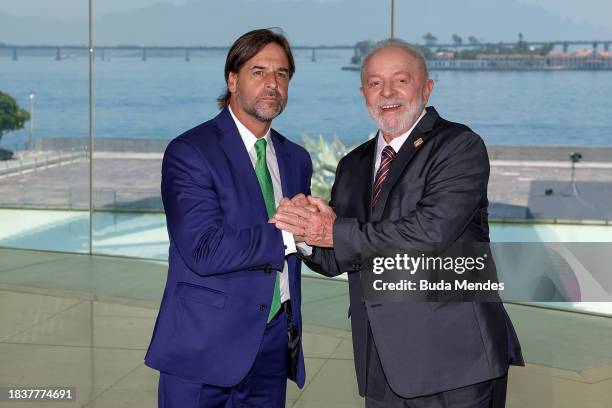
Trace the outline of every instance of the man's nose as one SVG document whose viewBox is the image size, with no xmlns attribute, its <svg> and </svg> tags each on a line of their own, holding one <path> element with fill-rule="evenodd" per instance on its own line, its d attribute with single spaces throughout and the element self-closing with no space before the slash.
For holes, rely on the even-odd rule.
<svg viewBox="0 0 612 408">
<path fill-rule="evenodd" d="M 272 89 L 276 89 L 278 85 L 277 80 L 275 73 L 270 73 L 266 75 L 265 82 L 265 86 L 268 88 Z"/>
<path fill-rule="evenodd" d="M 394 91 L 393 87 L 391 82 L 387 81 L 385 81 L 384 83 L 383 81 L 382 93 L 381 91 L 382 96 L 386 97 L 390 97 L 393 95 Z"/>
</svg>

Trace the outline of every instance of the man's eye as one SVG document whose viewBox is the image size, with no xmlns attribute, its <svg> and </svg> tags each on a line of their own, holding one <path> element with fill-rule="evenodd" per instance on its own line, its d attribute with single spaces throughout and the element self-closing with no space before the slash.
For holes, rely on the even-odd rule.
<svg viewBox="0 0 612 408">
<path fill-rule="evenodd" d="M 282 79 L 286 79 L 288 78 L 288 74 L 286 72 L 280 71 L 281 72 L 277 72 L 277 76 Z"/>
<path fill-rule="evenodd" d="M 370 88 L 376 88 L 380 87 L 381 83 L 380 81 L 373 81 L 369 83 Z"/>
<path fill-rule="evenodd" d="M 259 71 L 254 71 L 253 74 L 254 76 L 261 77 L 263 76 L 263 71 L 261 71 L 257 70 Z"/>
</svg>

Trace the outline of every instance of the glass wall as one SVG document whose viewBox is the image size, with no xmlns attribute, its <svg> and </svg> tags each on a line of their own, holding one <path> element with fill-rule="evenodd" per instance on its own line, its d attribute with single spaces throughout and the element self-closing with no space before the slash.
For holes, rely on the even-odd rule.
<svg viewBox="0 0 612 408">
<path fill-rule="evenodd" d="M 0 337 L 7 363 L 0 379 L 61 378 L 56 371 L 66 366 L 74 379 L 76 364 L 47 364 L 42 372 L 34 349 L 14 353 L 21 342 L 91 359 L 95 363 L 119 362 L 119 378 L 101 386 L 94 363 L 83 365 L 92 375 L 81 380 L 102 393 L 118 383 L 121 394 L 155 399 L 155 385 L 139 394 L 121 387 L 129 364 L 125 351 L 142 370 L 142 358 L 156 312 L 109 304 L 119 303 L 156 308 L 163 290 L 168 249 L 166 222 L 160 195 L 161 161 L 168 141 L 219 113 L 215 99 L 224 89 L 223 67 L 228 47 L 241 34 L 257 27 L 280 27 L 288 37 L 294 49 L 297 71 L 290 84 L 288 106 L 272 127 L 310 151 L 314 166 L 312 194 L 328 198 L 339 158 L 377 132 L 360 93 L 360 61 L 374 43 L 392 35 L 418 45 L 427 58 L 434 89 L 430 102 L 446 120 L 467 124 L 486 141 L 492 168 L 488 187 L 490 234 L 501 280 L 534 267 L 526 252 L 507 252 L 504 244 L 554 248 L 548 265 L 534 271 L 524 289 L 542 294 L 540 304 L 512 301 L 505 304 L 521 341 L 528 367 L 511 372 L 509 406 L 556 406 L 556 400 L 573 407 L 588 401 L 594 406 L 609 406 L 610 341 L 612 308 L 606 244 L 612 242 L 612 124 L 608 110 L 612 76 L 610 6 L 599 0 L 574 8 L 569 3 L 550 0 L 495 1 L 253 0 L 219 1 L 172 0 L 92 1 L 93 24 L 89 26 L 87 2 L 30 0 L 4 0 L 0 8 L 0 115 L 13 115 L 13 124 L 0 119 L 0 291 L 3 316 Z M 309 371 L 319 382 L 311 389 L 313 407 L 330 388 L 331 399 L 353 396 L 363 406 L 354 389 L 335 386 L 338 379 L 354 381 L 345 275 L 332 282 L 305 269 L 303 284 L 304 347 Z M 96 257 L 16 251 L 12 248 L 112 256 Z M 88 30 L 93 29 L 93 74 L 89 75 Z M 573 251 L 555 251 L 554 243 L 586 243 Z M 18 374 L 21 367 L 35 367 L 33 378 Z M 559 281 L 550 276 L 559 265 L 566 273 Z M 147 374 L 135 370 L 137 378 L 126 382 L 139 385 Z M 87 138 L 91 124 L 93 143 Z"/>
<path fill-rule="evenodd" d="M 446 14 L 440 17 L 439 7 L 423 2 L 377 2 L 360 0 L 353 10 L 340 1 L 240 3 L 241 11 L 252 18 L 241 20 L 225 5 L 174 0 L 161 5 L 152 0 L 129 4 L 93 2 L 93 120 L 94 138 L 92 167 L 93 241 L 89 242 L 88 82 L 87 7 L 57 3 L 58 9 L 71 10 L 52 17 L 65 20 L 65 27 L 38 25 L 39 32 L 7 32 L 0 47 L 0 91 L 13 96 L 20 107 L 32 115 L 20 130 L 5 131 L 0 145 L 14 152 L 14 159 L 0 161 L 0 246 L 78 252 L 105 254 L 166 260 L 168 241 L 159 189 L 161 160 L 166 145 L 173 137 L 217 115 L 216 98 L 224 88 L 223 65 L 228 46 L 241 34 L 253 28 L 281 26 L 293 45 L 297 64 L 285 112 L 274 121 L 273 128 L 310 149 L 315 166 L 313 193 L 327 197 L 337 161 L 350 149 L 373 135 L 376 129 L 367 114 L 359 88 L 360 59 L 373 43 L 391 34 L 419 45 L 426 55 L 435 86 L 430 102 L 446 119 L 467 124 L 486 141 L 492 163 L 489 187 L 491 238 L 497 242 L 611 241 L 612 153 L 606 91 L 611 86 L 609 41 L 588 41 L 599 34 L 571 24 L 569 29 L 554 18 L 555 5 L 537 11 L 536 0 L 520 5 L 503 6 L 509 16 L 533 14 L 548 30 L 529 20 L 519 27 L 506 24 L 495 6 L 445 5 Z M 9 3 L 16 17 L 34 23 L 37 9 Z M 571 34 L 571 41 L 549 33 Z M 446 16 L 466 15 L 458 20 Z"/>
<path fill-rule="evenodd" d="M 5 94 L 3 103 L 13 97 L 20 110 L 26 111 L 29 120 L 10 123 L 10 117 L 15 118 L 19 110 L 9 110 L 5 104 L 0 131 L 0 158 L 0 184 L 0 246 L 74 252 L 88 252 L 88 162 L 87 157 L 88 113 L 88 69 L 86 48 L 87 38 L 87 4 L 82 2 L 76 5 L 60 0 L 55 6 L 70 10 L 71 26 L 69 30 L 49 30 L 49 24 L 35 25 L 35 12 L 24 5 L 10 4 L 9 10 L 2 9 L 2 41 L 0 45 L 0 91 Z"/>
<path fill-rule="evenodd" d="M 168 240 L 160 194 L 160 174 L 163 151 L 169 141 L 183 132 L 218 115 L 216 99 L 225 87 L 223 69 L 228 48 L 238 36 L 254 28 L 279 26 L 293 44 L 297 71 L 291 82 L 287 108 L 273 123 L 274 128 L 292 140 L 305 144 L 305 137 L 314 142 L 320 137 L 328 141 L 335 137 L 350 146 L 365 140 L 374 130 L 365 110 L 359 91 L 359 76 L 357 71 L 343 71 L 342 67 L 349 65 L 359 39 L 340 33 L 334 22 L 343 10 L 335 4 L 318 4 L 313 11 L 306 4 L 275 2 L 258 4 L 245 1 L 244 6 L 257 20 L 236 21 L 232 9 L 208 4 L 176 4 L 165 9 L 156 7 L 156 1 L 142 3 L 143 9 L 149 11 L 132 14 L 131 24 L 121 25 L 93 24 L 96 47 L 94 70 L 95 142 L 94 157 L 94 213 L 93 252 L 99 253 L 161 259 L 167 259 Z M 385 38 L 389 31 L 389 11 L 370 1 L 362 4 L 374 18 L 366 35 L 375 39 Z M 153 30 L 165 12 L 182 17 L 198 15 L 199 22 L 190 29 Z M 312 17 L 326 15 L 318 24 L 325 23 L 314 33 L 307 27 L 295 27 L 296 7 Z M 328 194 L 331 179 L 327 178 L 318 189 L 323 194 Z M 112 21 L 113 16 L 100 16 L 100 21 Z M 273 6 L 267 13 L 261 13 L 262 7 Z"/>
<path fill-rule="evenodd" d="M 525 251 L 533 250 L 544 252 L 544 243 L 597 242 L 602 249 L 612 240 L 612 226 L 608 223 L 612 216 L 612 147 L 612 123 L 604 118 L 608 103 L 605 88 L 611 84 L 609 42 L 589 41 L 598 35 L 594 31 L 584 32 L 574 22 L 565 27 L 553 13 L 563 11 L 561 6 L 535 0 L 517 4 L 469 2 L 445 5 L 443 15 L 439 11 L 439 6 L 422 2 L 397 2 L 396 17 L 397 36 L 419 44 L 428 59 L 429 73 L 435 84 L 430 102 L 445 119 L 466 124 L 484 139 L 492 162 L 488 189 L 490 232 L 497 249 L 497 266 L 501 277 L 512 277 L 519 270 L 531 270 L 537 277 L 530 284 L 523 282 L 525 287 L 547 282 L 549 278 L 557 281 L 549 295 L 537 299 L 552 305 L 583 309 L 612 314 L 612 306 L 603 302 L 606 297 L 592 295 L 611 288 L 588 264 L 592 263 L 603 265 L 609 262 L 602 251 L 597 255 L 573 259 L 574 255 L 560 254 L 559 262 L 564 265 L 572 264 L 570 275 L 561 279 L 552 264 L 536 267 L 528 255 L 507 257 L 511 243 L 525 243 Z M 569 296 L 562 282 L 565 278 L 575 283 L 580 296 Z M 576 303 L 566 303 L 570 298 L 583 300 Z M 520 15 L 532 16 L 527 20 L 521 20 Z"/>
</svg>

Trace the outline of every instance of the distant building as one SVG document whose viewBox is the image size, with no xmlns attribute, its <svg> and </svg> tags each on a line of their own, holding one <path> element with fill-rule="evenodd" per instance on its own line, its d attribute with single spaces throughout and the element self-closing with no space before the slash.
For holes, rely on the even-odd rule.
<svg viewBox="0 0 612 408">
<path fill-rule="evenodd" d="M 427 60 L 428 68 L 432 70 L 481 70 L 504 71 L 557 70 L 612 70 L 612 52 L 592 50 L 582 50 L 571 52 L 551 51 L 545 56 L 527 53 L 513 53 L 509 54 L 497 53 L 481 53 L 470 59 L 459 59 L 456 52 L 447 50 L 438 50 Z M 359 70 L 361 65 L 361 57 L 357 51 L 350 64 L 341 68 L 344 70 Z M 361 53 L 366 53 L 367 46 Z"/>
<path fill-rule="evenodd" d="M 432 70 L 561 70 L 565 69 L 578 70 L 612 70 L 612 51 L 581 50 L 572 52 L 552 51 L 545 56 L 530 54 L 478 54 L 475 59 L 455 59 L 453 53 L 443 52 L 436 53 L 432 59 L 428 60 L 428 67 Z"/>
<path fill-rule="evenodd" d="M 546 63 L 550 68 L 569 69 L 612 69 L 612 52 L 608 51 L 584 50 L 581 50 L 572 52 L 552 51 L 545 56 Z"/>
<path fill-rule="evenodd" d="M 436 58 L 428 60 L 428 68 L 434 70 L 539 70 L 546 69 L 546 65 L 543 57 L 531 55 L 515 54 L 478 54 L 475 59 L 457 59 L 444 55 L 444 56 L 436 54 Z"/>
</svg>

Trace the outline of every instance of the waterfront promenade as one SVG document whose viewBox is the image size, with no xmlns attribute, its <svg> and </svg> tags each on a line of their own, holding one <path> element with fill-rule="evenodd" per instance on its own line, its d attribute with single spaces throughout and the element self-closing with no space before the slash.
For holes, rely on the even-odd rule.
<svg viewBox="0 0 612 408">
<path fill-rule="evenodd" d="M 548 213 L 540 208 L 529 210 L 530 205 L 553 207 L 573 194 L 571 182 L 572 168 L 569 159 L 561 160 L 570 148 L 560 147 L 547 149 L 543 159 L 536 159 L 527 146 L 522 151 L 512 147 L 495 146 L 488 148 L 492 157 L 489 187 L 490 215 L 492 220 L 517 220 L 550 219 L 604 221 L 612 219 L 612 215 L 605 205 L 597 210 L 589 211 L 575 210 L 575 217 L 567 207 L 561 216 L 555 216 L 555 211 Z M 17 208 L 89 209 L 88 165 L 86 153 L 82 151 L 35 151 L 18 154 L 18 160 L 0 163 L 0 207 Z M 160 195 L 160 185 L 162 152 L 127 152 L 103 151 L 94 153 L 93 201 L 95 209 L 110 210 L 156 212 L 163 211 Z M 608 162 L 604 153 L 600 153 L 596 160 L 590 160 L 588 156 L 575 165 L 574 176 L 579 193 L 586 195 L 583 199 L 589 201 L 591 193 L 612 196 L 612 154 Z M 547 189 L 553 189 L 552 194 L 546 195 Z"/>
</svg>

